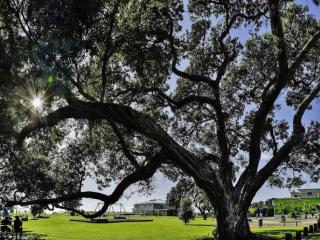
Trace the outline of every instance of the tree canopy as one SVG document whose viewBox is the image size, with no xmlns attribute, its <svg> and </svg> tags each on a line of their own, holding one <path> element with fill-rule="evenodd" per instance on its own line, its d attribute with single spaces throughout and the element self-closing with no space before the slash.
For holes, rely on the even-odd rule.
<svg viewBox="0 0 320 240">
<path fill-rule="evenodd" d="M 167 195 L 167 197 L 166 201 L 168 206 L 173 207 L 178 213 L 180 206 L 181 200 L 185 198 L 189 198 L 192 202 L 193 206 L 197 208 L 201 215 L 206 221 L 207 217 L 213 210 L 212 206 L 207 196 L 206 195 L 191 179 L 187 178 L 181 178 L 177 183 L 175 186 L 173 186 Z"/>
<path fill-rule="evenodd" d="M 319 75 L 320 31 L 320 20 L 308 13 L 308 8 L 290 0 L 257 0 L 253 1 L 231 0 L 190 1 L 172 0 L 92 0 L 6 0 L 0 2 L 0 88 L 1 120 L 0 124 L 1 142 L 1 199 L 9 205 L 51 204 L 68 209 L 63 203 L 84 198 L 94 198 L 104 202 L 104 207 L 94 215 L 78 212 L 87 217 L 98 217 L 113 203 L 117 201 L 130 184 L 139 183 L 142 189 L 150 187 L 150 179 L 158 169 L 172 179 L 182 174 L 190 176 L 207 195 L 217 214 L 217 239 L 243 240 L 252 237 L 246 219 L 246 213 L 255 194 L 266 181 L 278 186 L 292 186 L 302 184 L 306 172 L 313 182 L 319 180 L 319 138 L 320 124 L 318 120 L 302 122 L 306 110 L 315 111 L 312 104 L 319 97 L 320 85 Z M 119 183 L 111 195 L 82 190 L 83 179 L 92 177 L 102 189 L 114 182 Z M 281 112 L 294 112 L 281 118 Z M 271 156 L 264 160 L 263 155 Z"/>
</svg>

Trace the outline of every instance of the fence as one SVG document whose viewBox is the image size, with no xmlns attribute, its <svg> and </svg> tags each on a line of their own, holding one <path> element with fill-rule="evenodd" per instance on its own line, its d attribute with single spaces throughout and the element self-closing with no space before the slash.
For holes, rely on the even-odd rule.
<svg viewBox="0 0 320 240">
<path fill-rule="evenodd" d="M 298 240 L 307 239 L 319 231 L 320 231 L 320 219 L 318 219 L 317 223 L 304 227 L 302 231 L 296 231 L 294 238 L 293 235 L 291 233 L 287 233 L 285 237 L 285 240 Z"/>
</svg>

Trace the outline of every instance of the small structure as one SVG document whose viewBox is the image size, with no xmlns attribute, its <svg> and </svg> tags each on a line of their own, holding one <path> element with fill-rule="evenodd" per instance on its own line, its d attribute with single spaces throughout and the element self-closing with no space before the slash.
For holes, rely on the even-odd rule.
<svg viewBox="0 0 320 240">
<path fill-rule="evenodd" d="M 101 218 L 109 216 L 111 216 L 115 219 L 126 219 L 128 215 L 132 215 L 131 213 L 127 213 L 123 205 L 123 204 L 119 203 L 121 204 L 114 204 L 109 206 L 105 214 L 99 217 Z M 105 203 L 98 203 L 95 209 L 95 213 L 96 212 L 100 211 L 104 204 Z M 117 212 L 115 211 L 115 207 L 118 206 L 119 206 L 119 211 Z"/>
<path fill-rule="evenodd" d="M 298 191 L 295 191 L 291 192 L 291 198 L 320 198 L 320 189 L 298 189 Z"/>
<path fill-rule="evenodd" d="M 291 198 L 301 198 L 302 197 L 302 193 L 298 191 L 294 191 L 290 192 L 290 194 Z"/>
<path fill-rule="evenodd" d="M 168 206 L 165 201 L 153 199 L 154 200 L 152 200 L 145 202 L 135 204 L 134 203 L 133 214 L 137 215 L 141 215 L 160 216 L 174 216 L 176 215 L 176 211 L 171 207 Z"/>
</svg>

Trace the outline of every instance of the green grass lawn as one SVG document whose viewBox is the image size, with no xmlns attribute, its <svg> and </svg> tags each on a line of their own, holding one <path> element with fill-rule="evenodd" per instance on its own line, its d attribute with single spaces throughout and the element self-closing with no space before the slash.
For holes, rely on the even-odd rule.
<svg viewBox="0 0 320 240">
<path fill-rule="evenodd" d="M 31 220 L 23 223 L 24 229 L 30 234 L 36 234 L 46 240 L 59 240 L 63 239 L 70 240 L 89 240 L 87 239 L 102 240 L 112 239 L 121 240 L 132 240 L 136 239 L 142 240 L 146 239 L 151 240 L 173 240 L 177 239 L 184 240 L 193 240 L 211 236 L 213 221 L 209 219 L 205 221 L 197 218 L 188 225 L 185 226 L 182 222 L 175 217 L 153 217 L 154 222 L 128 223 L 113 223 L 105 224 L 77 222 L 68 221 L 71 217 L 65 215 L 56 215 L 49 218 L 44 218 L 37 220 Z M 150 217 L 144 217 L 144 219 L 150 219 Z"/>
<path fill-rule="evenodd" d="M 196 240 L 212 236 L 211 233 L 215 222 L 213 219 L 203 220 L 201 218 L 197 218 L 189 224 L 185 225 L 176 217 L 140 217 L 144 219 L 153 219 L 153 222 L 127 223 L 111 223 L 107 224 L 103 223 L 89 223 L 69 221 L 71 217 L 67 215 L 50 215 L 50 218 L 42 218 L 38 220 L 31 220 L 23 223 L 24 230 L 30 235 L 33 235 L 46 240 L 87 240 L 91 239 L 98 240 L 180 240 Z M 292 227 L 274 227 L 272 228 L 253 228 L 252 231 L 276 237 L 283 237 L 285 233 L 294 231 L 298 228 Z"/>
<path fill-rule="evenodd" d="M 285 234 L 287 233 L 291 233 L 295 238 L 295 234 L 297 230 L 302 230 L 302 227 L 265 227 L 261 228 L 255 227 L 256 228 L 252 228 L 252 231 L 258 234 L 270 236 L 276 238 L 283 240 L 285 238 Z"/>
</svg>

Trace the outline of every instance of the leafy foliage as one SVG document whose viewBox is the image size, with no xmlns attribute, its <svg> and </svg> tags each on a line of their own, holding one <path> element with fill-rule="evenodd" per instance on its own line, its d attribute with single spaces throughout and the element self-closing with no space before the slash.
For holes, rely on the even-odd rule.
<svg viewBox="0 0 320 240">
<path fill-rule="evenodd" d="M 180 207 L 179 218 L 185 223 L 183 224 L 188 224 L 191 219 L 194 219 L 195 215 L 194 211 L 192 207 L 192 203 L 191 199 L 187 198 L 182 198 L 180 203 Z"/>
<path fill-rule="evenodd" d="M 173 207 L 177 210 L 179 210 L 181 202 L 182 199 L 187 198 L 191 199 L 193 205 L 197 208 L 204 219 L 206 219 L 213 209 L 211 204 L 208 198 L 203 190 L 202 190 L 198 187 L 196 185 L 191 179 L 185 178 L 181 178 L 174 187 L 172 187 L 170 191 L 167 195 L 167 199 L 166 201 L 168 205 Z"/>
<path fill-rule="evenodd" d="M 34 219 L 37 215 L 38 215 L 42 214 L 44 211 L 44 207 L 39 205 L 32 205 L 30 208 L 31 213 Z"/>
<path fill-rule="evenodd" d="M 105 205 L 95 216 L 103 214 L 108 205 L 118 200 L 127 187 L 138 182 L 143 190 L 152 186 L 150 179 L 158 168 L 172 178 L 178 178 L 182 173 L 192 177 L 196 185 L 204 191 L 215 209 L 218 221 L 217 239 L 251 239 L 245 215 L 255 194 L 266 181 L 277 186 L 297 186 L 306 182 L 306 173 L 312 181 L 319 181 L 319 158 L 317 134 L 319 130 L 318 120 L 302 122 L 305 112 L 314 111 L 314 100 L 319 99 L 319 52 L 320 26 L 317 17 L 309 14 L 308 8 L 293 1 L 262 0 L 250 1 L 228 1 L 134 0 L 88 1 L 62 0 L 52 1 L 31 0 L 17 1 L 8 0 L 0 2 L 0 95 L 1 135 L 9 137 L 2 140 L 1 197 L 9 203 L 31 204 L 39 201 L 56 204 L 88 197 L 103 201 Z M 95 180 L 100 189 L 118 182 L 118 186 L 111 195 L 82 191 L 83 180 L 90 177 Z M 43 102 L 41 109 L 34 108 L 31 101 L 36 97 Z M 35 174 L 24 174 L 26 170 Z M 32 179 L 36 184 L 29 186 Z M 16 148 L 14 138 L 20 147 Z"/>
</svg>

